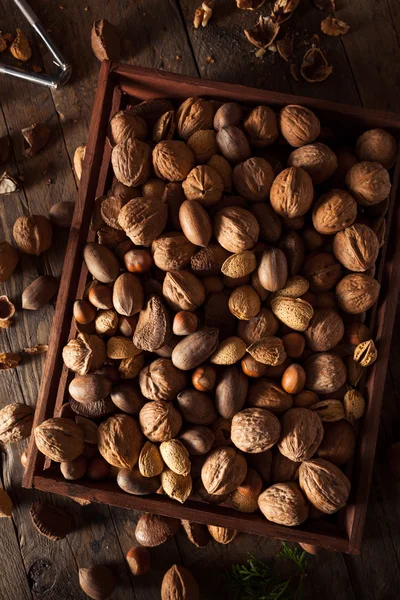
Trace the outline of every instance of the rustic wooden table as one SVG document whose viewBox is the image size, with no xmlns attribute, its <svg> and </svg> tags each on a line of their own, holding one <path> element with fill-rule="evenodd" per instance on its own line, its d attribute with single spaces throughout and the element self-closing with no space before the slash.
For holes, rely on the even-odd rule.
<svg viewBox="0 0 400 600">
<path fill-rule="evenodd" d="M 270 52 L 260 59 L 243 36 L 243 29 L 255 22 L 257 13 L 236 10 L 235 0 L 218 0 L 212 21 L 205 29 L 193 30 L 192 18 L 201 0 L 136 0 L 132 2 L 105 0 L 66 1 L 63 6 L 49 0 L 31 0 L 31 4 L 73 66 L 73 77 L 64 89 L 53 91 L 10 78 L 0 78 L 0 135 L 10 134 L 13 145 L 13 170 L 23 176 L 24 190 L 0 200 L 0 239 L 11 240 L 12 225 L 18 216 L 30 213 L 47 214 L 49 207 L 60 200 L 75 200 L 76 183 L 71 166 L 74 149 L 86 140 L 99 65 L 90 49 L 90 31 L 94 19 L 107 18 L 120 29 L 125 62 L 168 70 L 180 73 L 395 111 L 400 109 L 400 3 L 395 0 L 337 0 L 336 16 L 351 24 L 351 32 L 342 38 L 321 37 L 329 61 L 334 67 L 333 75 L 321 84 L 310 84 L 292 79 L 287 64 Z M 15 506 L 12 520 L 0 519 L 1 600 L 25 600 L 30 599 L 65 600 L 86 598 L 78 586 L 77 568 L 94 563 L 113 564 L 118 573 L 119 583 L 112 597 L 116 600 L 154 600 L 159 598 L 162 575 L 173 562 L 181 562 L 191 568 L 201 584 L 203 600 L 229 597 L 223 590 L 223 571 L 234 562 L 244 562 L 249 551 L 261 559 L 274 560 L 279 544 L 271 540 L 243 535 L 228 547 L 212 544 L 204 550 L 198 550 L 181 534 L 152 552 L 154 568 L 149 576 L 136 580 L 130 577 L 123 555 L 133 544 L 136 515 L 127 511 L 93 505 L 82 508 L 71 501 L 60 499 L 59 504 L 67 503 L 77 516 L 78 528 L 64 540 L 52 544 L 33 529 L 28 513 L 31 500 L 44 495 L 21 489 L 22 469 L 19 457 L 27 443 L 18 443 L 8 448 L 1 458 L 1 483 L 10 494 Z M 386 385 L 380 435 L 362 553 L 362 557 L 323 552 L 311 561 L 308 598 L 392 600 L 400 597 L 400 511 L 398 502 L 400 483 L 390 476 L 384 459 L 387 445 L 399 440 L 400 346 L 400 314 L 399 310 Z M 54 309 L 49 306 L 36 312 L 18 311 L 15 326 L 0 333 L 0 351 L 17 351 L 24 347 L 47 342 Z M 2 372 L 0 376 L 0 407 L 14 400 L 35 406 L 45 355 L 26 359 L 18 369 Z M 36 276 L 46 273 L 60 275 L 67 235 L 62 233 L 49 251 L 38 259 L 24 255 L 14 277 L 0 288 L 20 305 L 21 292 Z M 289 25 L 295 33 L 297 53 L 304 54 L 313 33 L 319 33 L 320 21 L 327 15 L 315 8 L 312 0 L 304 0 Z M 33 123 L 46 121 L 54 129 L 50 144 L 36 158 L 24 159 L 20 129 Z M 0 0 L 0 29 L 5 33 L 19 27 L 27 31 L 27 25 L 11 0 Z M 33 64 L 51 70 L 51 59 L 39 42 L 34 48 Z M 267 15 L 268 1 L 262 12 Z"/>
</svg>

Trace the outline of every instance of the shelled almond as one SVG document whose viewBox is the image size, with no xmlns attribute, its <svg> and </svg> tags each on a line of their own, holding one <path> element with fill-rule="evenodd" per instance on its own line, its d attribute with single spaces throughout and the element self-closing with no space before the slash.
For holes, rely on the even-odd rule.
<svg viewBox="0 0 400 600">
<path fill-rule="evenodd" d="M 346 504 L 351 483 L 341 469 L 355 451 L 355 422 L 363 416 L 367 399 L 355 388 L 362 375 L 378 354 L 364 316 L 378 301 L 380 285 L 373 275 L 382 241 L 379 205 L 389 196 L 394 141 L 388 132 L 361 132 L 340 183 L 335 177 L 341 153 L 320 141 L 321 123 L 315 113 L 301 106 L 285 106 L 277 116 L 269 107 L 246 108 L 233 103 L 218 105 L 202 98 L 190 98 L 175 108 L 167 101 L 149 100 L 129 110 L 119 111 L 111 120 L 109 131 L 115 180 L 109 194 L 97 200 L 96 217 L 92 223 L 98 239 L 85 245 L 82 256 L 90 275 L 83 297 L 76 299 L 73 314 L 78 334 L 63 349 L 64 362 L 75 376 L 70 383 L 71 408 L 77 419 L 49 419 L 35 429 L 36 444 L 45 455 L 62 464 L 61 471 L 68 479 L 85 472 L 96 479 L 109 476 L 110 466 L 119 470 L 116 484 L 130 494 L 163 493 L 181 503 L 188 498 L 225 504 L 245 513 L 259 510 L 269 520 L 289 527 L 305 522 L 313 506 L 330 515 Z M 22 223 L 16 227 L 18 245 L 39 255 L 51 241 L 45 221 L 34 222 L 35 245 L 23 233 Z M 6 247 L 0 255 L 2 279 L 7 278 L 17 263 Z M 224 544 L 226 538 L 210 527 L 210 534 Z"/>
</svg>

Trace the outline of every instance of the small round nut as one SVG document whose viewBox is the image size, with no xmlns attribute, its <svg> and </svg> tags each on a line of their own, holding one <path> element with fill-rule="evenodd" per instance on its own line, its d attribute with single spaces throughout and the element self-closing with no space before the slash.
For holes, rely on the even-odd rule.
<svg viewBox="0 0 400 600">
<path fill-rule="evenodd" d="M 192 384 L 198 391 L 207 392 L 211 391 L 214 388 L 217 374 L 215 368 L 209 365 L 202 365 L 196 369 L 192 374 Z"/>
<path fill-rule="evenodd" d="M 309 512 L 309 506 L 307 500 L 296 482 L 287 482 L 285 483 L 278 483 L 271 486 L 260 495 L 258 499 L 258 505 L 262 513 L 268 520 L 281 525 L 290 526 L 296 526 L 302 523 L 307 519 Z"/>
<path fill-rule="evenodd" d="M 384 130 L 377 128 L 365 132 L 356 140 L 356 152 L 360 161 L 368 161 L 380 163 L 384 168 L 389 169 L 393 167 L 396 161 L 397 149 L 397 143 L 395 139 L 391 134 Z"/>
<path fill-rule="evenodd" d="M 126 553 L 126 558 L 129 568 L 133 575 L 138 576 L 146 574 L 150 569 L 150 565 L 151 561 L 150 554 L 146 547 L 138 546 L 137 547 L 133 547 Z"/>
<path fill-rule="evenodd" d="M 13 229 L 13 237 L 20 251 L 28 254 L 32 254 L 38 256 L 47 250 L 48 250 L 52 242 L 52 229 L 51 222 L 45 217 L 41 215 L 20 216 L 15 222 Z"/>
<path fill-rule="evenodd" d="M 181 104 L 176 113 L 176 124 L 178 136 L 184 140 L 188 140 L 197 130 L 211 129 L 212 127 L 214 115 L 214 110 L 212 104 L 208 101 L 202 98 L 193 97 L 187 99 Z"/>
<path fill-rule="evenodd" d="M 338 190 L 334 189 L 321 196 L 314 205 L 312 214 L 313 224 L 318 233 L 325 234 L 333 234 L 353 224 L 357 216 L 357 204 L 353 196 L 344 190 Z"/>
<path fill-rule="evenodd" d="M 309 174 L 314 184 L 319 184 L 327 180 L 333 175 L 337 168 L 337 158 L 334 152 L 327 146 L 321 143 L 316 143 L 303 146 L 295 150 L 289 155 L 287 164 L 290 166 L 301 167 Z"/>
<path fill-rule="evenodd" d="M 358 203 L 364 206 L 368 206 L 377 204 L 383 201 L 389 196 L 391 188 L 390 176 L 387 170 L 380 163 L 376 162 L 363 161 L 354 165 L 348 172 L 346 176 L 346 184 Z"/>
<path fill-rule="evenodd" d="M 198 326 L 198 319 L 195 313 L 188 311 L 180 311 L 175 314 L 172 327 L 174 335 L 182 336 L 184 335 L 188 335 L 195 332 Z"/>
<path fill-rule="evenodd" d="M 334 238 L 333 247 L 333 252 L 336 258 L 342 263 L 344 267 L 352 271 L 361 272 L 368 270 L 375 262 L 378 256 L 379 250 L 379 244 L 378 239 L 374 231 L 366 225 L 360 223 L 356 223 L 337 233 Z"/>
<path fill-rule="evenodd" d="M 310 209 L 314 196 L 314 190 L 312 180 L 309 174 L 303 169 L 299 167 L 289 167 L 278 174 L 271 187 L 270 200 L 272 207 L 276 213 L 283 217 L 291 219 L 304 215 Z"/>
<path fill-rule="evenodd" d="M 295 462 L 301 462 L 309 459 L 314 455 L 322 440 L 323 436 L 323 426 L 320 417 L 307 408 L 300 408 L 296 407 L 290 409 L 284 413 L 281 419 L 282 430 L 278 445 L 279 451 L 286 457 Z"/>
<path fill-rule="evenodd" d="M 285 371 L 282 376 L 281 383 L 283 389 L 289 394 L 296 394 L 301 392 L 304 388 L 306 380 L 306 374 L 302 366 L 298 364 L 294 363 L 289 365 Z"/>
<path fill-rule="evenodd" d="M 281 111 L 279 115 L 279 124 L 280 130 L 283 136 L 290 145 L 297 148 L 313 142 L 320 135 L 320 122 L 316 115 L 309 109 L 305 107 L 297 105 L 286 105 Z"/>
<path fill-rule="evenodd" d="M 245 409 L 236 414 L 232 420 L 231 438 L 234 445 L 244 452 L 255 453 L 263 452 L 267 450 L 277 443 L 281 432 L 281 427 L 278 419 L 273 413 L 264 409 L 254 407 Z"/>
</svg>

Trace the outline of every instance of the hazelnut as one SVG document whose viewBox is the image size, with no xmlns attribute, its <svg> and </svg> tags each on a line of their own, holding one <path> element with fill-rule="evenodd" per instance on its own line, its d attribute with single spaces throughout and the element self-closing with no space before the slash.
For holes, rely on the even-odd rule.
<svg viewBox="0 0 400 600">
<path fill-rule="evenodd" d="M 217 374 L 215 368 L 209 365 L 202 365 L 196 369 L 192 374 L 192 383 L 195 388 L 200 391 L 205 392 L 209 392 L 214 388 Z"/>
<path fill-rule="evenodd" d="M 80 479 L 85 475 L 87 466 L 87 461 L 84 456 L 80 456 L 72 461 L 62 462 L 60 465 L 60 470 L 64 478 L 68 480 L 76 480 Z"/>
<path fill-rule="evenodd" d="M 271 187 L 274 180 L 274 172 L 269 162 L 262 158 L 254 157 L 247 160 L 236 165 L 233 171 L 233 183 L 238 193 L 250 202 L 261 202 L 268 199 Z"/>
<path fill-rule="evenodd" d="M 245 134 L 243 132 L 239 127 L 232 125 L 228 125 L 218 131 L 216 139 L 218 148 L 223 156 L 231 163 L 235 165 L 248 159 L 251 155 L 251 151 L 250 146 Z"/>
<path fill-rule="evenodd" d="M 245 250 L 250 250 L 258 240 L 259 230 L 259 226 L 256 219 L 252 213 L 240 207 L 228 207 L 218 211 L 214 218 L 214 234 L 220 245 L 227 250 L 234 253 L 241 252 Z"/>
<path fill-rule="evenodd" d="M 282 388 L 289 394 L 297 394 L 301 392 L 304 388 L 306 380 L 306 374 L 302 366 L 294 363 L 289 365 L 283 374 L 281 382 Z"/>
<path fill-rule="evenodd" d="M 111 156 L 111 161 L 116 178 L 125 185 L 131 187 L 136 187 L 143 184 L 149 177 L 151 170 L 151 149 L 149 145 L 137 139 L 130 137 L 114 146 Z"/>
<path fill-rule="evenodd" d="M 380 290 L 380 284 L 374 279 L 367 275 L 359 273 L 355 273 L 346 276 L 336 285 L 336 296 L 339 306 L 344 312 L 352 314 L 358 314 L 368 310 L 375 304 L 378 298 Z"/>
<path fill-rule="evenodd" d="M 314 206 L 312 214 L 313 224 L 316 230 L 322 234 L 333 234 L 353 224 L 357 216 L 357 204 L 355 200 L 350 194 L 343 190 L 331 190 L 318 199 Z"/>
<path fill-rule="evenodd" d="M 133 273 L 143 273 L 148 272 L 151 268 L 153 263 L 151 254 L 149 251 L 142 249 L 133 249 L 124 254 L 123 260 L 126 268 L 128 272 Z"/>
<path fill-rule="evenodd" d="M 371 267 L 375 262 L 378 256 L 379 250 L 379 244 L 378 239 L 374 231 L 369 227 L 360 223 L 357 223 L 339 232 L 335 235 L 333 246 L 333 251 L 336 258 L 342 263 L 344 267 L 352 271 L 365 271 Z"/>
<path fill-rule="evenodd" d="M 91 304 L 95 307 L 101 309 L 108 309 L 113 308 L 112 296 L 113 294 L 112 288 L 107 286 L 96 283 L 89 289 L 88 295 L 88 299 Z"/>
<path fill-rule="evenodd" d="M 391 134 L 384 130 L 380 129 L 373 129 L 365 132 L 356 140 L 356 152 L 359 160 L 364 161 L 379 162 L 384 168 L 388 169 L 392 168 L 395 164 L 397 152 L 397 141 Z"/>
<path fill-rule="evenodd" d="M 187 142 L 188 147 L 190 148 L 195 156 L 197 163 L 202 164 L 207 163 L 217 151 L 216 134 L 213 130 L 198 130 L 190 136 Z"/>
<path fill-rule="evenodd" d="M 37 256 L 49 249 L 52 242 L 52 229 L 51 222 L 45 217 L 41 215 L 20 216 L 14 223 L 13 232 L 14 239 L 20 251 L 28 254 L 32 254 Z"/>
<path fill-rule="evenodd" d="M 266 106 L 258 106 L 251 111 L 244 121 L 244 129 L 249 137 L 251 146 L 258 148 L 262 148 L 273 144 L 278 137 L 279 133 L 276 115 L 272 109 Z"/>
<path fill-rule="evenodd" d="M 327 145 L 320 143 L 316 143 L 303 146 L 295 150 L 289 155 L 288 162 L 288 166 L 302 167 L 310 176 L 314 184 L 319 184 L 327 180 L 333 175 L 337 168 L 337 158 L 333 151 Z"/>
<path fill-rule="evenodd" d="M 145 547 L 137 546 L 138 547 L 133 547 L 126 553 L 126 558 L 129 568 L 133 575 L 138 576 L 146 574 L 150 569 L 151 560 L 149 551 Z"/>
<path fill-rule="evenodd" d="M 153 151 L 153 164 L 154 170 L 157 176 L 168 181 L 175 182 L 184 180 L 195 165 L 195 158 L 193 153 L 187 145 L 183 141 L 169 140 L 158 142 Z"/>
<path fill-rule="evenodd" d="M 390 177 L 388 172 L 379 162 L 373 162 L 363 161 L 354 165 L 348 172 L 346 176 L 346 184 L 358 203 L 364 206 L 368 206 L 377 204 L 385 200 L 390 193 L 391 187 Z"/>
<path fill-rule="evenodd" d="M 297 105 L 288 105 L 282 109 L 279 115 L 279 124 L 280 130 L 283 136 L 290 145 L 297 148 L 313 142 L 320 135 L 320 123 L 318 118 L 312 111 L 305 107 Z"/>
<path fill-rule="evenodd" d="M 198 326 L 198 320 L 197 316 L 193 313 L 188 311 L 181 311 L 175 314 L 173 322 L 173 333 L 180 336 L 184 335 L 188 335 L 195 332 Z"/>
<path fill-rule="evenodd" d="M 303 169 L 299 167 L 289 167 L 281 172 L 275 179 L 271 188 L 270 200 L 272 207 L 277 214 L 290 220 L 303 215 L 308 211 L 311 206 L 314 196 L 314 190 L 312 180 L 309 174 Z"/>
<path fill-rule="evenodd" d="M 221 198 L 224 188 L 224 184 L 219 174 L 208 165 L 199 165 L 190 171 L 182 185 L 185 195 L 188 200 L 196 201 L 208 208 L 214 206 Z"/>
<path fill-rule="evenodd" d="M 197 130 L 211 129 L 212 127 L 214 115 L 214 110 L 212 104 L 208 101 L 201 98 L 189 98 L 183 102 L 178 109 L 176 115 L 177 132 L 179 137 L 184 140 L 188 140 Z"/>
</svg>

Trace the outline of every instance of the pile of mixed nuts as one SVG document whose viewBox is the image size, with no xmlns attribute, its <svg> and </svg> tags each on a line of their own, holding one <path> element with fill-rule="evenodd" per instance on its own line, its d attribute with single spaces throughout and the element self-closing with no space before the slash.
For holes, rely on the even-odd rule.
<svg viewBox="0 0 400 600">
<path fill-rule="evenodd" d="M 166 99 L 149 100 L 116 113 L 108 126 L 115 182 L 106 197 L 97 198 L 91 226 L 98 238 L 84 247 L 83 259 L 91 276 L 82 297 L 73 304 L 77 335 L 63 348 L 64 363 L 74 374 L 60 417 L 49 419 L 35 429 L 36 447 L 59 466 L 67 480 L 115 478 L 120 488 L 134 495 L 161 493 L 183 503 L 189 498 L 231 506 L 242 512 L 260 511 L 270 521 L 291 527 L 340 509 L 348 500 L 351 485 L 342 468 L 355 452 L 355 424 L 366 408 L 363 396 L 355 389 L 365 369 L 378 357 L 365 317 L 378 299 L 380 285 L 374 278 L 376 261 L 385 236 L 385 217 L 391 185 L 388 171 L 395 162 L 397 143 L 390 133 L 378 129 L 364 132 L 351 147 L 332 148 L 320 141 L 321 127 L 317 114 L 302 106 L 288 105 L 277 114 L 267 105 L 249 109 L 232 102 L 224 104 L 200 98 L 188 98 L 177 109 Z"/>
</svg>

